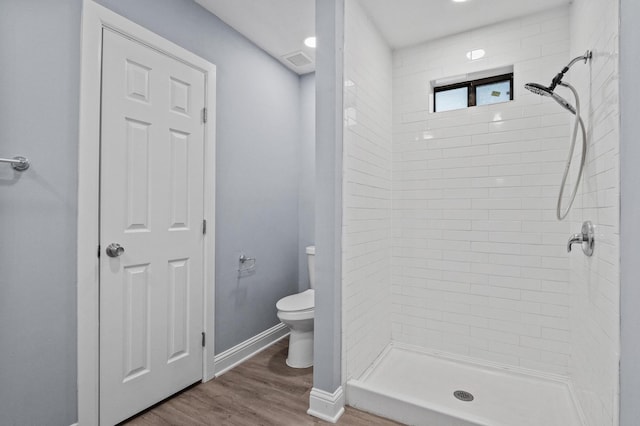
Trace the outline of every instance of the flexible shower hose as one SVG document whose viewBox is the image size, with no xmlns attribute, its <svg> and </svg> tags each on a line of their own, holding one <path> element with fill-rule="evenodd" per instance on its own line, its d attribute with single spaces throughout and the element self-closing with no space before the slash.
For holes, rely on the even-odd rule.
<svg viewBox="0 0 640 426">
<path fill-rule="evenodd" d="M 556 215 L 558 220 L 561 221 L 566 218 L 574 202 L 582 176 L 587 154 L 587 146 L 586 133 L 583 121 L 580 115 L 580 103 L 578 94 L 574 87 L 565 82 L 561 82 L 560 85 L 567 87 L 572 91 L 576 101 L 575 110 L 576 110 L 570 148 L 563 176 L 560 187 L 557 204 Z M 581 130 L 583 143 L 581 160 L 577 178 L 570 198 L 569 205 L 562 214 L 562 201 L 565 185 L 568 177 L 576 142 L 579 126 Z"/>
</svg>

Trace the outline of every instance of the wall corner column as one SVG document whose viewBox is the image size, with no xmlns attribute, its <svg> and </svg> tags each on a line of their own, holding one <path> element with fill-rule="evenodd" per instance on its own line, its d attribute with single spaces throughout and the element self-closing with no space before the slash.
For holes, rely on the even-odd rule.
<svg viewBox="0 0 640 426">
<path fill-rule="evenodd" d="M 342 314 L 342 228 L 343 82 L 344 0 L 316 0 L 316 35 L 317 39 L 316 64 L 316 213 L 315 225 L 316 245 L 316 271 L 314 341 L 314 365 L 313 388 L 310 398 L 310 407 L 307 413 L 335 423 L 344 411 L 344 396 L 342 388 L 341 360 L 342 354 L 341 340 L 342 328 L 341 320 Z"/>
<path fill-rule="evenodd" d="M 640 6 L 636 0 L 620 0 L 620 110 L 621 114 L 620 131 L 620 312 L 621 319 L 620 388 L 619 426 L 636 425 L 640 415 L 640 368 L 637 363 L 640 356 L 640 311 L 637 306 L 640 301 L 640 287 L 638 283 L 637 264 L 640 253 L 638 242 L 640 238 L 640 194 L 637 188 L 637 183 L 640 176 L 637 163 L 640 153 L 640 146 L 638 142 L 638 125 L 637 120 L 640 113 L 640 107 L 637 100 L 640 95 L 640 87 L 637 83 L 637 71 L 640 66 L 640 49 L 636 43 L 640 34 L 637 20 L 640 16 Z"/>
</svg>

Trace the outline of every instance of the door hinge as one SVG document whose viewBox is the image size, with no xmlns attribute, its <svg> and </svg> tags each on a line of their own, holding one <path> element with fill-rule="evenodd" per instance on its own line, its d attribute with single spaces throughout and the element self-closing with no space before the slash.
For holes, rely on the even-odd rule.
<svg viewBox="0 0 640 426">
<path fill-rule="evenodd" d="M 207 108 L 205 107 L 206 108 L 202 108 L 202 121 L 203 123 L 207 123 Z"/>
<path fill-rule="evenodd" d="M 207 223 L 206 219 L 203 219 L 202 230 L 204 235 L 205 233 L 206 235 L 207 227 Z"/>
<path fill-rule="evenodd" d="M 97 252 L 97 257 L 100 258 L 100 255 L 101 249 L 100 245 L 98 245 Z"/>
<path fill-rule="evenodd" d="M 206 336 L 205 332 L 202 332 L 202 347 L 205 347 L 206 340 Z"/>
</svg>

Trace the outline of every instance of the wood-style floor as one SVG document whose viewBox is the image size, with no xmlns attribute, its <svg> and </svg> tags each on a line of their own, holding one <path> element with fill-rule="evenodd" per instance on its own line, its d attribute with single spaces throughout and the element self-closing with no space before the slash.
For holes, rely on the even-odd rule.
<svg viewBox="0 0 640 426">
<path fill-rule="evenodd" d="M 218 378 L 192 387 L 157 405 L 124 423 L 129 426 L 186 426 L 205 425 L 254 426 L 258 425 L 297 426 L 325 424 L 329 423 L 306 414 L 312 382 L 312 368 L 302 369 L 290 369 L 285 363 L 288 339 L 284 339 L 237 367 Z M 373 425 L 399 425 L 393 422 L 346 406 L 346 411 L 339 421 L 338 425 L 368 426 Z"/>
</svg>

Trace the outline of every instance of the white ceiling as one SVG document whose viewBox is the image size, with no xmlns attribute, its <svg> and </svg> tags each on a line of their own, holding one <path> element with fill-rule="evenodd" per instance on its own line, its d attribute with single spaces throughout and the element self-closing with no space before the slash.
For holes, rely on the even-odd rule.
<svg viewBox="0 0 640 426">
<path fill-rule="evenodd" d="M 570 0 L 471 0 L 461 3 L 456 3 L 450 0 L 362 0 L 361 3 L 369 15 L 389 44 L 393 49 L 407 46 L 480 27 L 506 20 L 527 15 L 570 3 Z"/>
<path fill-rule="evenodd" d="M 315 70 L 315 49 L 303 45 L 304 38 L 314 35 L 315 31 L 315 0 L 194 0 L 199 4 L 211 12 L 288 67 L 299 74 L 304 74 Z M 308 66 L 296 67 L 282 57 L 300 51 L 307 55 L 313 61 Z"/>
<path fill-rule="evenodd" d="M 393 49 L 399 48 L 537 12 L 570 3 L 571 0 L 471 0 L 461 3 L 455 3 L 451 0 L 360 0 L 362 5 Z M 313 71 L 315 66 L 315 50 L 304 46 L 303 40 L 314 33 L 315 23 L 315 0 L 194 0 L 297 73 L 302 74 Z M 301 51 L 312 59 L 312 63 L 298 68 L 285 60 L 284 56 Z"/>
</svg>

